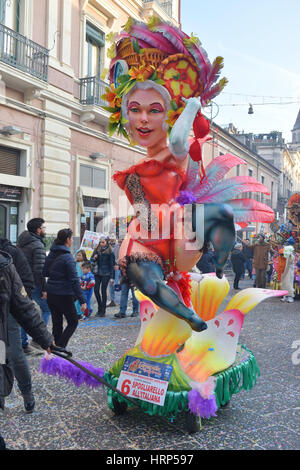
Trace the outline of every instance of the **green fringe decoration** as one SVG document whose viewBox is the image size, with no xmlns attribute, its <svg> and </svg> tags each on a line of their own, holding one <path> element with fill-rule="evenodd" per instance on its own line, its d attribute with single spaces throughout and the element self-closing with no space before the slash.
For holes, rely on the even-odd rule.
<svg viewBox="0 0 300 470">
<path fill-rule="evenodd" d="M 217 407 L 224 405 L 231 399 L 232 395 L 238 393 L 242 390 L 250 390 L 256 383 L 256 379 L 260 372 L 255 358 L 252 351 L 241 345 L 237 353 L 237 357 L 235 363 L 229 368 L 224 371 L 215 374 L 217 381 L 215 391 Z M 170 384 L 166 395 L 164 407 L 141 400 L 136 399 L 136 403 L 142 410 L 146 414 L 152 416 L 156 415 L 165 417 L 171 419 L 175 418 L 179 413 L 189 410 L 188 403 L 188 391 L 192 388 L 188 385 L 186 390 L 178 391 L 170 391 Z M 104 379 L 111 385 L 116 388 L 119 377 L 113 374 L 121 365 L 126 360 L 124 355 L 112 368 L 111 370 L 104 375 Z M 113 410 L 113 399 L 127 403 L 129 407 L 135 406 L 117 393 L 110 389 L 107 389 L 108 405 L 111 410 Z M 166 358 L 159 359 L 151 358 L 159 362 L 167 362 Z M 143 357 L 140 350 L 140 355 L 136 357 Z"/>
<path fill-rule="evenodd" d="M 257 376 L 260 376 L 260 371 L 255 358 L 252 352 L 244 346 L 241 346 L 241 350 L 242 358 L 240 358 L 238 353 L 235 363 L 229 368 L 214 375 L 217 379 L 216 388 L 215 387 L 216 403 L 219 409 L 220 405 L 224 405 L 229 402 L 233 394 L 237 394 L 242 390 L 251 390 L 256 383 Z"/>
</svg>

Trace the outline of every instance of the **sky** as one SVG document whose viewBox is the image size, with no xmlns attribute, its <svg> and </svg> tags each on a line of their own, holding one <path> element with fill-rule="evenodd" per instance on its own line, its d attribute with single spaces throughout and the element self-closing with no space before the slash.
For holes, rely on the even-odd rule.
<svg viewBox="0 0 300 470">
<path fill-rule="evenodd" d="M 224 66 L 221 77 L 225 76 L 229 82 L 220 95 L 212 100 L 219 105 L 207 111 L 207 116 L 215 116 L 214 121 L 221 126 L 231 123 L 240 131 L 258 133 L 267 133 L 275 130 L 283 133 L 286 143 L 291 142 L 291 130 L 295 123 L 300 107 L 300 0 L 215 0 L 211 2 L 200 0 L 181 0 L 181 18 L 182 30 L 189 35 L 193 32 L 200 40 L 211 62 L 218 56 L 224 57 Z M 254 114 L 248 114 L 249 103 L 252 103 Z"/>
</svg>

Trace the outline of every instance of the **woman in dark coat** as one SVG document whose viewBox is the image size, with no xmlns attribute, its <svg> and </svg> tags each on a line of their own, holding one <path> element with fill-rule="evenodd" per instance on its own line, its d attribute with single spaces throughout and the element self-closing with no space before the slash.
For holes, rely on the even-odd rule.
<svg viewBox="0 0 300 470">
<path fill-rule="evenodd" d="M 95 283 L 94 292 L 97 300 L 98 306 L 98 311 L 96 316 L 104 317 L 106 312 L 107 294 L 107 287 L 110 280 L 114 280 L 115 272 L 114 268 L 115 264 L 115 257 L 111 247 L 110 246 L 107 239 L 103 237 L 100 240 L 98 245 L 94 251 L 90 260 L 96 268 L 94 271 L 95 279 Z M 101 289 L 101 295 L 100 292 L 100 287 Z"/>
<path fill-rule="evenodd" d="M 238 285 L 239 281 L 241 277 L 244 272 L 244 264 L 246 259 L 243 253 L 242 252 L 242 244 L 238 243 L 239 244 L 236 244 L 232 252 L 231 257 L 231 262 L 233 270 L 235 274 L 234 284 L 233 285 L 234 289 L 238 290 L 240 289 Z"/>
<path fill-rule="evenodd" d="M 210 273 L 214 273 L 215 271 L 214 258 L 214 253 L 211 248 L 211 243 L 209 243 L 205 249 L 204 248 L 203 253 L 200 259 L 196 265 L 199 270 L 202 274 Z"/>
<path fill-rule="evenodd" d="M 63 229 L 58 232 L 57 237 L 54 242 L 46 259 L 44 268 L 43 275 L 48 278 L 46 290 L 47 292 L 47 300 L 51 313 L 53 328 L 53 334 L 56 345 L 65 348 L 67 344 L 77 327 L 78 323 L 78 317 L 74 302 L 77 298 L 81 305 L 82 312 L 86 309 L 85 299 L 82 292 L 79 279 L 77 273 L 75 261 L 70 251 L 73 241 L 71 229 Z M 66 327 L 63 331 L 63 320 L 65 316 L 67 323 Z"/>
</svg>

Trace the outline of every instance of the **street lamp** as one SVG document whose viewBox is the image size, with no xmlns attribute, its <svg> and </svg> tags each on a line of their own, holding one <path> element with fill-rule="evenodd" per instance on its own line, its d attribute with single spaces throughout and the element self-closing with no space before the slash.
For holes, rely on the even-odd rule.
<svg viewBox="0 0 300 470">
<path fill-rule="evenodd" d="M 102 153 L 98 152 L 97 152 L 90 154 L 89 157 L 94 160 L 97 160 L 99 158 L 106 158 L 106 155 Z"/>
<path fill-rule="evenodd" d="M 0 130 L 0 134 L 5 135 L 16 135 L 22 133 L 22 130 L 19 128 L 15 126 L 6 126 L 1 129 Z"/>
</svg>

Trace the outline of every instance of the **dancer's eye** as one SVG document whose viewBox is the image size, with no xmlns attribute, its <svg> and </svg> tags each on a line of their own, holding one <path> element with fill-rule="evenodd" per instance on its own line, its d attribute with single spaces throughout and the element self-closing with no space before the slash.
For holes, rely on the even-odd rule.
<svg viewBox="0 0 300 470">
<path fill-rule="evenodd" d="M 164 111 L 163 106 L 162 107 L 160 103 L 152 103 L 152 105 L 150 109 L 150 112 L 153 113 L 160 113 Z"/>
<path fill-rule="evenodd" d="M 135 107 L 129 107 L 128 110 L 129 111 L 136 113 L 139 112 L 139 109 Z"/>
</svg>

